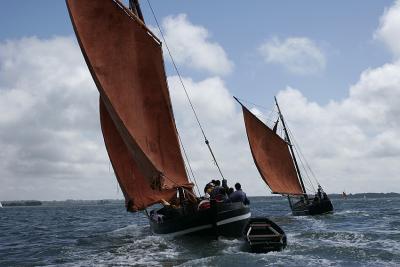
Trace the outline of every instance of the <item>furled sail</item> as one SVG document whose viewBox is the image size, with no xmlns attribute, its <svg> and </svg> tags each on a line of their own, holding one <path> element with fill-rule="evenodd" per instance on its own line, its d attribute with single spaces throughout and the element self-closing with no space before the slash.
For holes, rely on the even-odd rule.
<svg viewBox="0 0 400 267">
<path fill-rule="evenodd" d="M 143 22 L 117 0 L 97 1 L 67 0 L 67 5 L 77 38 L 89 69 L 100 93 L 100 112 L 103 135 L 108 153 L 118 180 L 130 209 L 140 210 L 163 199 L 169 200 L 175 196 L 177 187 L 191 188 L 193 184 L 189 183 L 179 145 L 165 73 L 162 53 L 161 44 L 151 31 L 145 26 Z"/>
<path fill-rule="evenodd" d="M 242 105 L 245 126 L 252 155 L 259 172 L 263 179 L 271 189 L 273 193 L 288 194 L 294 195 L 303 193 L 295 168 L 294 164 L 289 151 L 287 143 L 246 108 Z"/>
</svg>

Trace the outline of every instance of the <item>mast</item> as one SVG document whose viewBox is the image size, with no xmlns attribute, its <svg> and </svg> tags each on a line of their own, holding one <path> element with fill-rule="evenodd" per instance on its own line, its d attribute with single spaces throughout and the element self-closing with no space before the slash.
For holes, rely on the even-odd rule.
<svg viewBox="0 0 400 267">
<path fill-rule="evenodd" d="M 138 0 L 129 0 L 129 9 L 139 17 L 142 21 L 144 24 L 144 18 L 141 10 L 140 5 Z"/>
<path fill-rule="evenodd" d="M 287 141 L 289 148 L 291 152 L 292 156 L 298 176 L 302 189 L 305 195 L 306 196 L 307 196 L 306 191 L 298 164 L 297 162 L 293 148 L 293 146 L 290 140 L 289 134 L 288 134 L 284 119 L 277 101 L 276 97 L 274 97 L 276 105 L 278 109 L 279 116 L 282 122 L 283 127 Z"/>
</svg>

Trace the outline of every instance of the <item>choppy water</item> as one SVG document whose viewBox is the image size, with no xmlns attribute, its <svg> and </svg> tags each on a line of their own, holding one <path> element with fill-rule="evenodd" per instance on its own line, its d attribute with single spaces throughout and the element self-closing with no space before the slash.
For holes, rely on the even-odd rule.
<svg viewBox="0 0 400 267">
<path fill-rule="evenodd" d="M 400 198 L 356 199 L 332 199 L 337 213 L 330 215 L 307 217 L 290 217 L 287 201 L 283 199 L 252 199 L 252 215 L 267 215 L 281 226 L 288 235 L 288 247 L 284 251 L 265 254 L 252 254 L 241 251 L 241 242 L 237 240 L 223 239 L 208 241 L 204 239 L 188 237 L 172 239 L 167 239 L 152 235 L 146 219 L 143 214 L 128 214 L 122 205 L 97 205 L 22 207 L 11 207 L 0 209 L 0 266 L 177 266 L 354 266 L 400 266 Z"/>
</svg>

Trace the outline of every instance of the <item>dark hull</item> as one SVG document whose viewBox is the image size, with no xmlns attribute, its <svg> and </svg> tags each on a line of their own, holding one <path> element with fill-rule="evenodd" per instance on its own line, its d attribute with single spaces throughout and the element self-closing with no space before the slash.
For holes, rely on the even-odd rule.
<svg viewBox="0 0 400 267">
<path fill-rule="evenodd" d="M 333 213 L 333 206 L 330 200 L 331 199 L 323 199 L 319 201 L 311 201 L 308 203 L 304 203 L 300 201 L 291 206 L 292 210 L 292 214 L 295 216 L 317 215 L 318 215 L 330 213 Z"/>
<path fill-rule="evenodd" d="M 282 229 L 276 224 L 272 221 L 267 218 L 263 217 L 256 217 L 249 220 L 248 224 L 245 229 L 244 237 L 246 242 L 245 246 L 245 250 L 256 253 L 264 253 L 272 251 L 281 251 L 286 247 L 287 243 L 287 239 L 286 235 Z"/>
<path fill-rule="evenodd" d="M 212 236 L 241 237 L 249 219 L 251 217 L 250 208 L 240 203 L 216 203 L 208 209 L 199 211 L 196 210 L 191 212 L 190 211 L 184 212 L 181 209 L 172 211 L 175 213 L 167 213 L 160 222 L 151 217 L 150 220 L 150 225 L 152 230 L 155 234 L 172 236 L 191 235 L 208 235 Z"/>
</svg>

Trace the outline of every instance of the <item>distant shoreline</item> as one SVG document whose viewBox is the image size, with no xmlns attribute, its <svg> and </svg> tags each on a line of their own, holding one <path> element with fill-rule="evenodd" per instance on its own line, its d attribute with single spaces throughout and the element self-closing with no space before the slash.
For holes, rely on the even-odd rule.
<svg viewBox="0 0 400 267">
<path fill-rule="evenodd" d="M 124 199 L 112 199 L 90 200 L 75 200 L 69 199 L 67 200 L 41 201 L 42 200 L 20 200 L 4 201 L 0 201 L 4 207 L 11 206 L 52 206 L 69 204 L 72 205 L 80 204 L 91 205 L 117 204 L 124 204 Z M 348 192 L 346 196 L 347 199 L 372 198 L 400 197 L 400 193 L 390 192 L 392 193 L 357 193 L 353 194 Z M 258 199 L 262 198 L 273 199 L 280 198 L 283 196 L 277 195 L 270 196 L 249 196 L 253 199 Z M 343 198 L 343 194 L 334 193 L 336 194 L 328 194 L 330 198 L 335 199 L 339 199 Z"/>
</svg>

